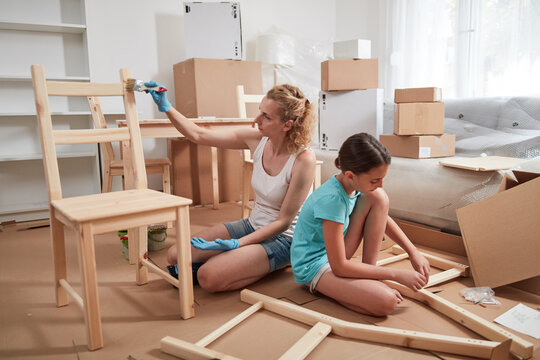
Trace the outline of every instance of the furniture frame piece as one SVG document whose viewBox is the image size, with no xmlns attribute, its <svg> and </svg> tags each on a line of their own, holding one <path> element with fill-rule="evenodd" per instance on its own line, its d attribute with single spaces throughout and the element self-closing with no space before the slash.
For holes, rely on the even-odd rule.
<svg viewBox="0 0 540 360">
<path fill-rule="evenodd" d="M 260 309 L 264 309 L 305 324 L 313 326 L 302 338 L 282 355 L 279 359 L 304 359 L 330 333 L 346 338 L 369 341 L 431 351 L 436 351 L 488 359 L 507 359 L 509 354 L 510 340 L 499 342 L 480 340 L 397 329 L 372 325 L 359 324 L 342 320 L 249 290 L 245 289 L 241 291 L 241 300 L 253 305 L 211 333 L 194 344 L 168 336 L 161 339 L 161 351 L 185 359 L 234 359 L 234 357 L 206 348 L 206 346 Z"/>
<path fill-rule="evenodd" d="M 393 281 L 383 281 L 389 286 L 397 290 L 403 295 L 418 301 L 441 313 L 487 339 L 494 341 L 505 342 L 511 339 L 510 352 L 519 357 L 525 359 L 530 359 L 533 355 L 534 348 L 533 344 L 491 322 L 486 320 L 475 314 L 466 310 L 455 304 L 425 289 L 426 288 L 461 276 L 465 277 L 469 277 L 469 267 L 443 258 L 421 252 L 424 257 L 435 267 L 446 270 L 440 273 L 430 276 L 429 283 L 422 289 L 416 292 L 403 285 Z M 395 245 L 392 248 L 392 252 L 399 255 L 377 261 L 377 265 L 381 266 L 406 259 L 409 256 L 399 246 Z"/>
<path fill-rule="evenodd" d="M 148 189 L 139 125 L 133 92 L 125 89 L 126 80 L 133 77 L 128 69 L 120 69 L 121 82 L 111 83 L 93 83 L 46 81 L 42 65 L 32 65 L 31 69 L 37 114 L 42 146 L 45 174 L 48 186 L 51 233 L 55 279 L 56 303 L 58 307 L 68 305 L 68 295 L 72 296 L 84 313 L 88 339 L 88 349 L 93 350 L 103 347 L 103 340 L 98 295 L 94 235 L 128 228 L 134 239 L 137 257 L 136 274 L 136 284 L 146 284 L 148 270 L 156 272 L 163 278 L 179 288 L 180 316 L 185 319 L 194 316 L 190 242 L 189 207 L 192 200 Z M 123 141 L 129 144 L 124 155 L 124 168 L 127 190 L 66 198 L 63 197 L 55 145 L 97 143 L 103 141 Z M 49 96 L 85 97 L 90 96 L 122 96 L 128 127 L 123 129 L 52 130 Z M 166 272 L 156 267 L 146 260 L 147 252 L 146 226 L 163 221 L 176 221 L 176 243 L 178 251 L 179 280 L 174 279 Z M 76 235 L 83 293 L 79 296 L 67 280 L 66 255 L 64 233 L 65 227 L 72 229 Z"/>
<path fill-rule="evenodd" d="M 243 152 L 243 164 L 242 187 L 242 218 L 247 218 L 252 210 L 251 206 L 249 204 L 249 200 L 251 189 L 251 180 L 253 169 L 253 162 L 251 153 L 249 149 L 245 149 Z M 246 105 L 249 103 L 254 103 L 258 104 L 261 102 L 265 95 L 250 94 L 245 94 L 243 85 L 237 85 L 236 89 L 237 95 L 237 104 L 239 116 L 243 118 L 247 117 Z M 322 161 L 316 161 L 316 168 L 315 177 L 313 185 L 313 191 L 321 185 L 321 173 Z"/>
</svg>

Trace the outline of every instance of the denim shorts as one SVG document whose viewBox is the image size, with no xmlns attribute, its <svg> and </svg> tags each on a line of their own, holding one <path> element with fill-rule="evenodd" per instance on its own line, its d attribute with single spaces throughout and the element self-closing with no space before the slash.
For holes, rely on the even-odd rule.
<svg viewBox="0 0 540 360">
<path fill-rule="evenodd" d="M 267 253 L 270 266 L 270 272 L 280 269 L 290 264 L 290 248 L 292 240 L 281 234 L 278 234 L 259 243 L 264 248 Z M 247 235 L 255 231 L 247 219 L 243 219 L 237 221 L 226 223 L 224 224 L 228 231 L 231 238 L 237 239 Z"/>
</svg>

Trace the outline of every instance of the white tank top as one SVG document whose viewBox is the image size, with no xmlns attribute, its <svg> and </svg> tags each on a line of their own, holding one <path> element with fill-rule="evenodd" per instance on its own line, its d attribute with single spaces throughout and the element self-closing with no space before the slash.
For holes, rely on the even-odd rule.
<svg viewBox="0 0 540 360">
<path fill-rule="evenodd" d="M 297 155 L 291 155 L 282 169 L 275 177 L 270 175 L 263 169 L 262 159 L 264 148 L 269 137 L 263 137 L 257 146 L 253 155 L 253 172 L 251 182 L 252 187 L 256 196 L 254 207 L 248 219 L 253 228 L 256 230 L 276 220 L 280 210 L 289 185 L 293 166 Z M 294 229 L 297 221 L 298 213 L 288 229 L 281 234 L 292 239 Z"/>
</svg>

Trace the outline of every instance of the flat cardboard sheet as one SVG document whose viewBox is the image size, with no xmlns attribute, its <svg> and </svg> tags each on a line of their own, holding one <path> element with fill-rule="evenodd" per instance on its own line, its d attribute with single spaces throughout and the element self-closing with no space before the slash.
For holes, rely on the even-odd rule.
<svg viewBox="0 0 540 360">
<path fill-rule="evenodd" d="M 505 175 L 506 189 L 491 197 L 469 205 L 457 210 L 457 215 L 472 273 L 476 286 L 489 286 L 493 288 L 540 275 L 540 224 L 539 220 L 540 208 L 540 174 L 520 173 L 524 175 L 536 175 L 536 178 L 525 182 L 518 181 L 518 184 L 510 188 L 510 175 Z"/>
<path fill-rule="evenodd" d="M 440 164 L 444 166 L 459 168 L 475 171 L 492 171 L 508 169 L 512 168 L 527 160 L 527 159 L 516 158 L 496 156 L 484 156 L 486 157 L 463 158 L 447 159 L 439 161 Z"/>
</svg>

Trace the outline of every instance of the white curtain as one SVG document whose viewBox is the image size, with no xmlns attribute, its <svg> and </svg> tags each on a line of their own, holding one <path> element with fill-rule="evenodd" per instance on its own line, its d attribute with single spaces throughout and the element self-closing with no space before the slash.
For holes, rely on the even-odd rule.
<svg viewBox="0 0 540 360">
<path fill-rule="evenodd" d="M 386 37 L 383 41 L 384 46 L 383 53 L 385 60 L 382 71 L 382 79 L 386 94 L 386 101 L 393 101 L 394 88 L 433 86 L 442 87 L 444 98 L 482 96 L 505 96 L 528 95 L 540 93 L 540 8 L 540 0 L 386 0 L 381 6 L 385 17 L 384 24 Z"/>
</svg>

